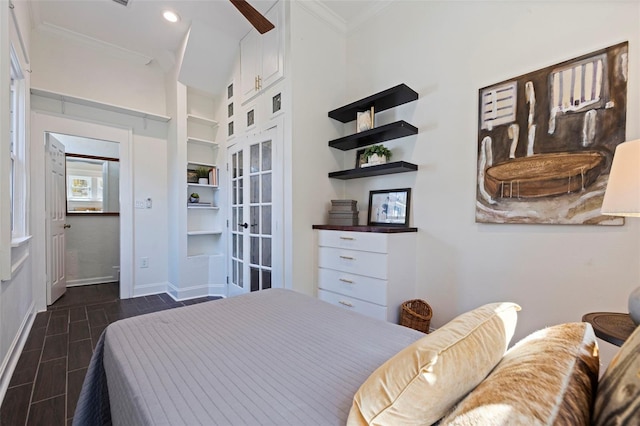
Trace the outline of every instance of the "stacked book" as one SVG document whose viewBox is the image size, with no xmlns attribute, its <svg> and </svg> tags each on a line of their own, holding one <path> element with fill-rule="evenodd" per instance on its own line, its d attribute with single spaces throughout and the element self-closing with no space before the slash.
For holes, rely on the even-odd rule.
<svg viewBox="0 0 640 426">
<path fill-rule="evenodd" d="M 208 179 L 209 185 L 218 186 L 218 176 L 219 178 L 218 170 L 216 166 L 214 166 L 209 170 L 209 174 Z"/>
<path fill-rule="evenodd" d="M 328 225 L 349 226 L 354 226 L 358 225 L 358 219 L 357 200 L 332 200 L 332 207 L 329 213 Z"/>
</svg>

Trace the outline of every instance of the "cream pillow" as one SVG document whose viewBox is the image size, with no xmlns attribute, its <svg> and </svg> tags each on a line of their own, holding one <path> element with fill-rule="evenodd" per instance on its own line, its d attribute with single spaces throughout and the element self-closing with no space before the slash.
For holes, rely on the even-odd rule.
<svg viewBox="0 0 640 426">
<path fill-rule="evenodd" d="M 597 426 L 608 425 L 640 425 L 640 326 L 638 326 L 625 342 L 607 368 L 598 385 L 598 390 L 595 402 L 593 425 Z"/>
<path fill-rule="evenodd" d="M 507 348 L 514 331 L 520 307 L 513 303 L 492 303 L 461 315 L 437 330 L 400 351 L 371 374 L 355 394 L 347 425 L 431 424 L 445 415 L 455 403 L 480 383 L 501 359 Z"/>
<path fill-rule="evenodd" d="M 441 422 L 440 426 L 506 425 L 513 426 L 570 425 L 589 425 L 592 405 L 597 383 L 599 366 L 598 346 L 591 325 L 583 322 L 556 325 L 533 333 L 510 349 L 489 376 L 458 404 L 454 411 Z"/>
</svg>

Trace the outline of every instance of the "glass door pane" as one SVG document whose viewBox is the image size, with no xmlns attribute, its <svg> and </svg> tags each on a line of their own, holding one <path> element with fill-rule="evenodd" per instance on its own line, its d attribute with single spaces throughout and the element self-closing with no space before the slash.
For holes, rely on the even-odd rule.
<svg viewBox="0 0 640 426">
<path fill-rule="evenodd" d="M 249 149 L 250 160 L 249 189 L 250 199 L 249 203 L 250 213 L 250 224 L 249 228 L 250 240 L 249 260 L 250 268 L 250 291 L 255 291 L 271 287 L 272 249 L 272 240 L 271 236 L 272 224 L 272 189 L 271 182 L 272 172 L 271 168 L 272 160 L 271 140 L 252 144 Z"/>
<path fill-rule="evenodd" d="M 229 289 L 229 294 L 233 295 L 246 292 L 245 287 L 245 282 L 244 240 L 244 210 L 243 206 L 244 196 L 243 192 L 244 188 L 244 177 L 243 150 L 235 151 L 231 150 L 229 163 L 231 168 L 230 179 L 230 200 L 231 218 L 229 238 L 230 238 L 230 266 Z"/>
</svg>

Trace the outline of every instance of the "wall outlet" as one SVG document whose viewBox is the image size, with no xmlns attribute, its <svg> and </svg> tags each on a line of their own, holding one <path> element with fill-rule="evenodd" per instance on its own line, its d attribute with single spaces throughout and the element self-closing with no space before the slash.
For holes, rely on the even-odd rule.
<svg viewBox="0 0 640 426">
<path fill-rule="evenodd" d="M 145 201 L 141 200 L 135 200 L 135 208 L 138 209 L 144 209 L 145 207 Z"/>
<path fill-rule="evenodd" d="M 140 260 L 140 268 L 148 268 L 149 266 L 149 258 L 147 257 L 141 257 Z"/>
</svg>

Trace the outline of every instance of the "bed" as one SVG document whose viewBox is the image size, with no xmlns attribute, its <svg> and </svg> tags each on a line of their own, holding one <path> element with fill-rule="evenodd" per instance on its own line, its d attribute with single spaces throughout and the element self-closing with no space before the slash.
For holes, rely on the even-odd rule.
<svg viewBox="0 0 640 426">
<path fill-rule="evenodd" d="M 418 331 L 366 317 L 289 290 L 271 289 L 245 295 L 145 315 L 114 322 L 104 331 L 94 353 L 74 416 L 73 424 L 156 425 L 270 425 L 345 425 L 354 394 L 369 375 L 389 358 L 424 335 Z"/>
</svg>

